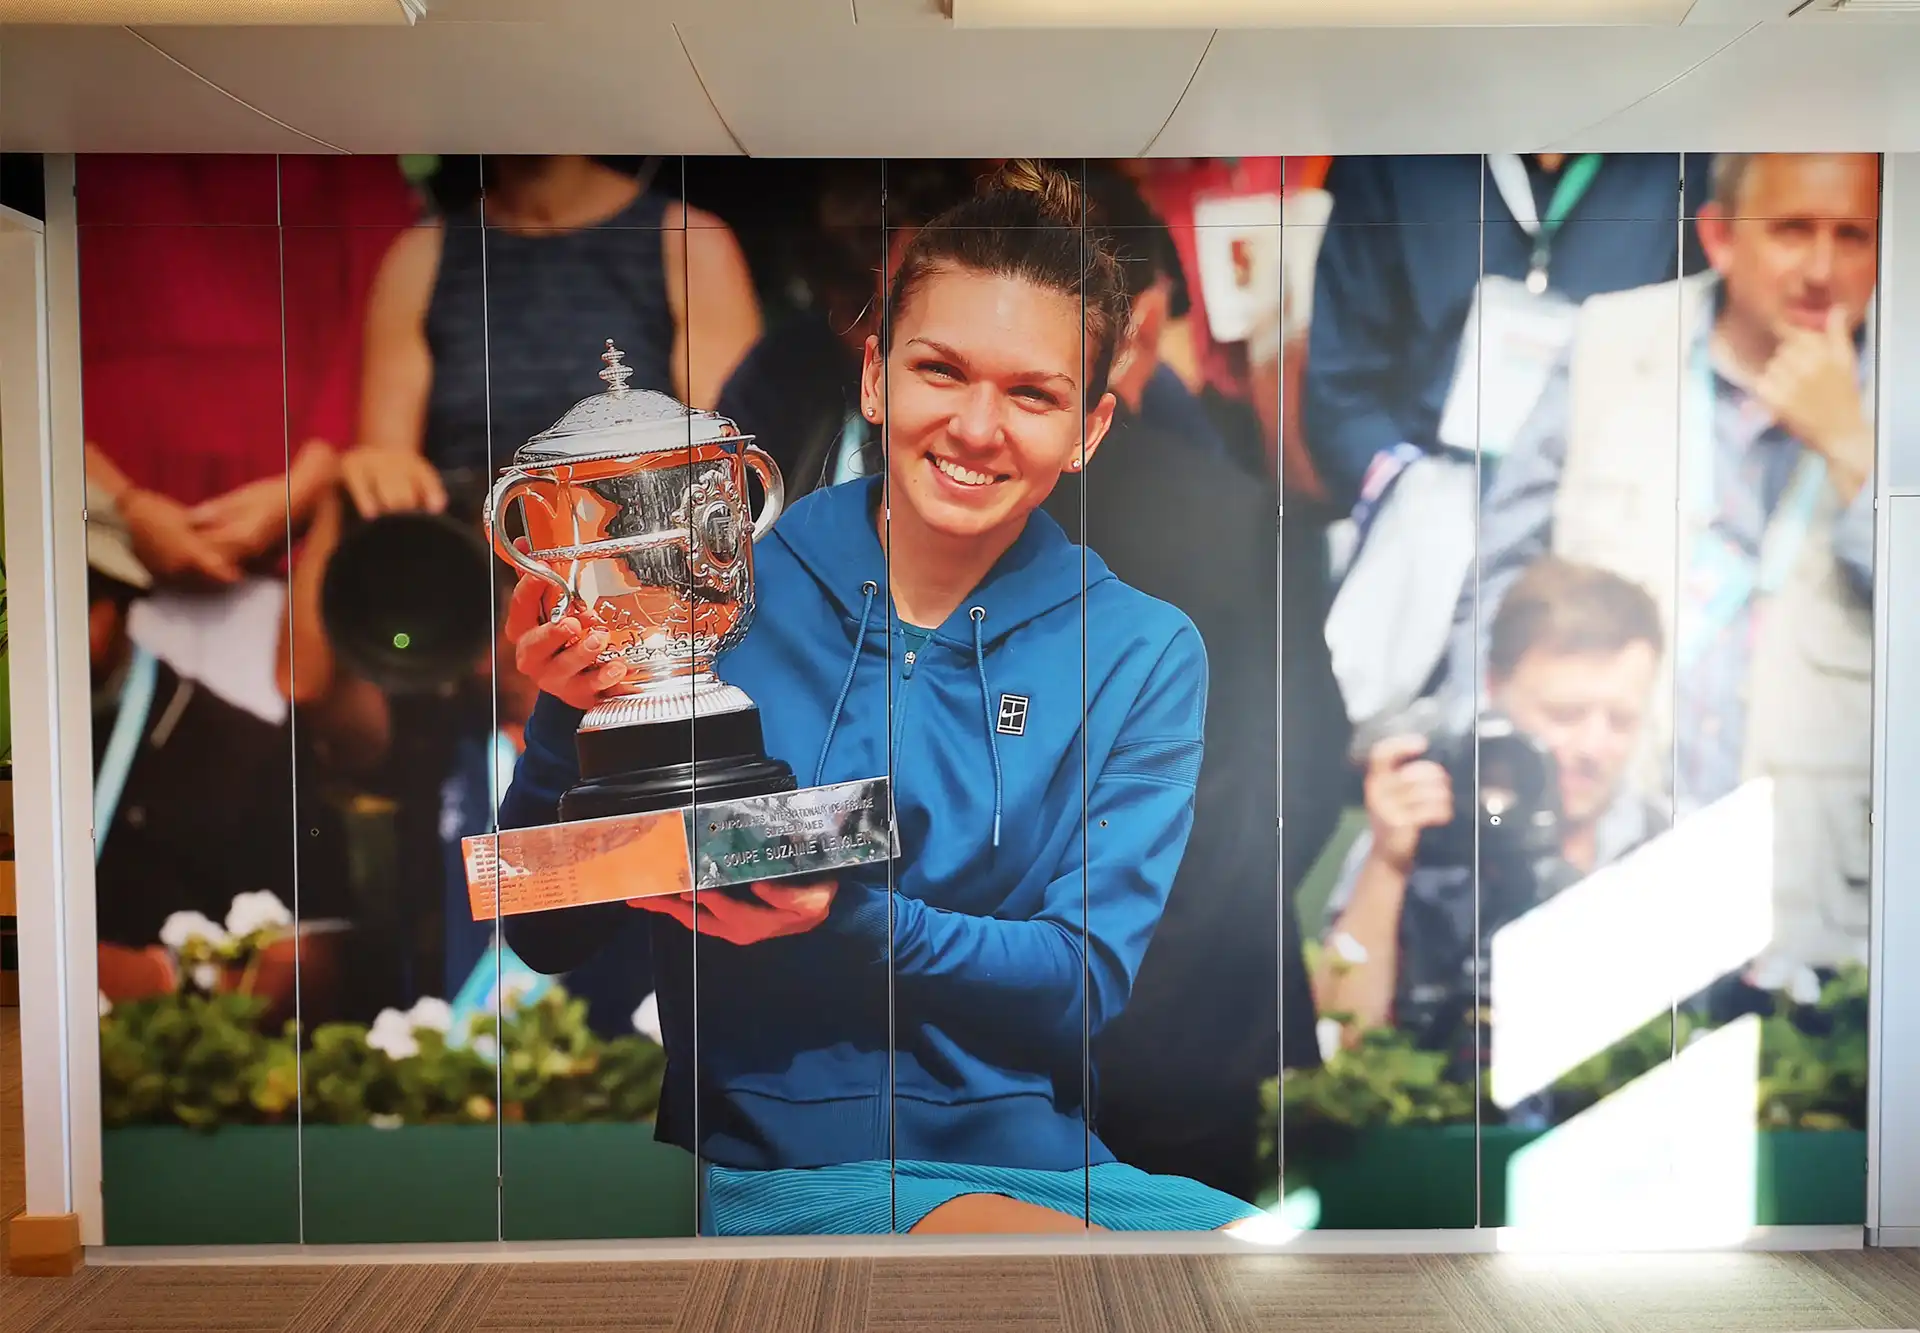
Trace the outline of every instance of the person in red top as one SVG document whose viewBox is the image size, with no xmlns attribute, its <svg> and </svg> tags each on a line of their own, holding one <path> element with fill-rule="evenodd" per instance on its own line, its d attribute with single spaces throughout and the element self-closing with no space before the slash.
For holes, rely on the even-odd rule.
<svg viewBox="0 0 1920 1333">
<path fill-rule="evenodd" d="M 236 585 L 250 569 L 280 569 L 290 525 L 300 528 L 337 477 L 336 450 L 353 443 L 364 300 L 380 257 L 396 235 L 415 220 L 418 205 L 394 158 L 155 155 L 87 155 L 77 161 L 81 323 L 88 475 L 119 511 L 141 559 L 162 584 Z"/>
<path fill-rule="evenodd" d="M 1200 268 L 1194 228 L 1196 203 L 1204 198 L 1280 195 L 1321 186 L 1329 159 L 1317 157 L 1249 157 L 1245 158 L 1163 159 L 1147 163 L 1139 182 L 1148 203 L 1171 231 L 1184 271 L 1197 276 Z M 1203 294 L 1196 276 L 1189 289 L 1192 310 L 1186 319 L 1169 325 L 1160 353 L 1195 393 L 1210 386 L 1229 398 L 1245 401 L 1253 391 L 1244 358 L 1236 358 L 1209 336 Z"/>
</svg>

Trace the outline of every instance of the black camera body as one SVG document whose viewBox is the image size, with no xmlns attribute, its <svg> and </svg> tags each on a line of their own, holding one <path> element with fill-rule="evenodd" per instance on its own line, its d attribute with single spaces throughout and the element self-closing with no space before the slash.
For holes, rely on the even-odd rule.
<svg viewBox="0 0 1920 1333">
<path fill-rule="evenodd" d="M 457 471 L 443 476 L 449 502 L 444 513 L 391 513 L 365 521 L 347 504 L 339 541 L 323 575 L 321 617 L 336 654 L 357 674 L 395 695 L 446 694 L 471 675 L 495 634 L 497 581 L 504 564 L 495 559 L 480 525 L 487 479 L 484 473 Z"/>
<path fill-rule="evenodd" d="M 1442 726 L 1432 706 L 1397 720 L 1388 734 L 1418 733 L 1428 737 L 1427 751 L 1418 759 L 1437 763 L 1447 772 L 1454 799 L 1454 820 L 1423 832 L 1414 859 L 1400 924 L 1400 966 L 1395 1005 L 1396 1024 L 1422 1048 L 1454 1052 L 1450 1076 L 1465 1079 L 1487 1056 L 1486 1015 L 1492 938 L 1498 931 L 1579 880 L 1581 874 L 1562 857 L 1563 826 L 1557 766 L 1550 751 L 1498 712 L 1482 712 L 1467 728 Z"/>
</svg>

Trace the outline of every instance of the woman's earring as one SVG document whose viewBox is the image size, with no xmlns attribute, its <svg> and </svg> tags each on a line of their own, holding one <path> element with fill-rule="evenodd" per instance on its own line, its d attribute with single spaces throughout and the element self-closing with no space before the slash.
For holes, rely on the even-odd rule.
<svg viewBox="0 0 1920 1333">
<path fill-rule="evenodd" d="M 1079 471 L 1082 465 L 1082 461 L 1077 458 L 1070 461 L 1069 466 L 1070 470 Z"/>
</svg>

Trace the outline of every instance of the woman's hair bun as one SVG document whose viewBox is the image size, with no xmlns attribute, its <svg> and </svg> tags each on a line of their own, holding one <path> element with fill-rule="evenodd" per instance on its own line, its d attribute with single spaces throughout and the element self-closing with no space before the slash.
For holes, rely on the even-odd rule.
<svg viewBox="0 0 1920 1333">
<path fill-rule="evenodd" d="M 1043 224 L 1080 227 L 1085 219 L 1084 193 L 1079 183 L 1066 173 L 1033 159 L 1018 158 L 1005 161 L 985 180 L 983 193 L 987 195 L 1022 195 L 1028 197 Z"/>
</svg>

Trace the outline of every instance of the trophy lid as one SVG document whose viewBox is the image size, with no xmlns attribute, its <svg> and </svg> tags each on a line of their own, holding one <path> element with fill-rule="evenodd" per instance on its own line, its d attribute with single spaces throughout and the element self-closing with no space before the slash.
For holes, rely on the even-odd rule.
<svg viewBox="0 0 1920 1333">
<path fill-rule="evenodd" d="M 606 391 L 581 400 L 546 431 L 534 436 L 515 452 L 515 465 L 522 467 L 577 463 L 681 449 L 726 439 L 746 441 L 732 421 L 711 412 L 690 409 L 667 393 L 627 387 L 633 370 L 624 364 L 623 354 L 609 339 L 601 359 L 606 366 L 598 375 L 608 386 Z"/>
</svg>

